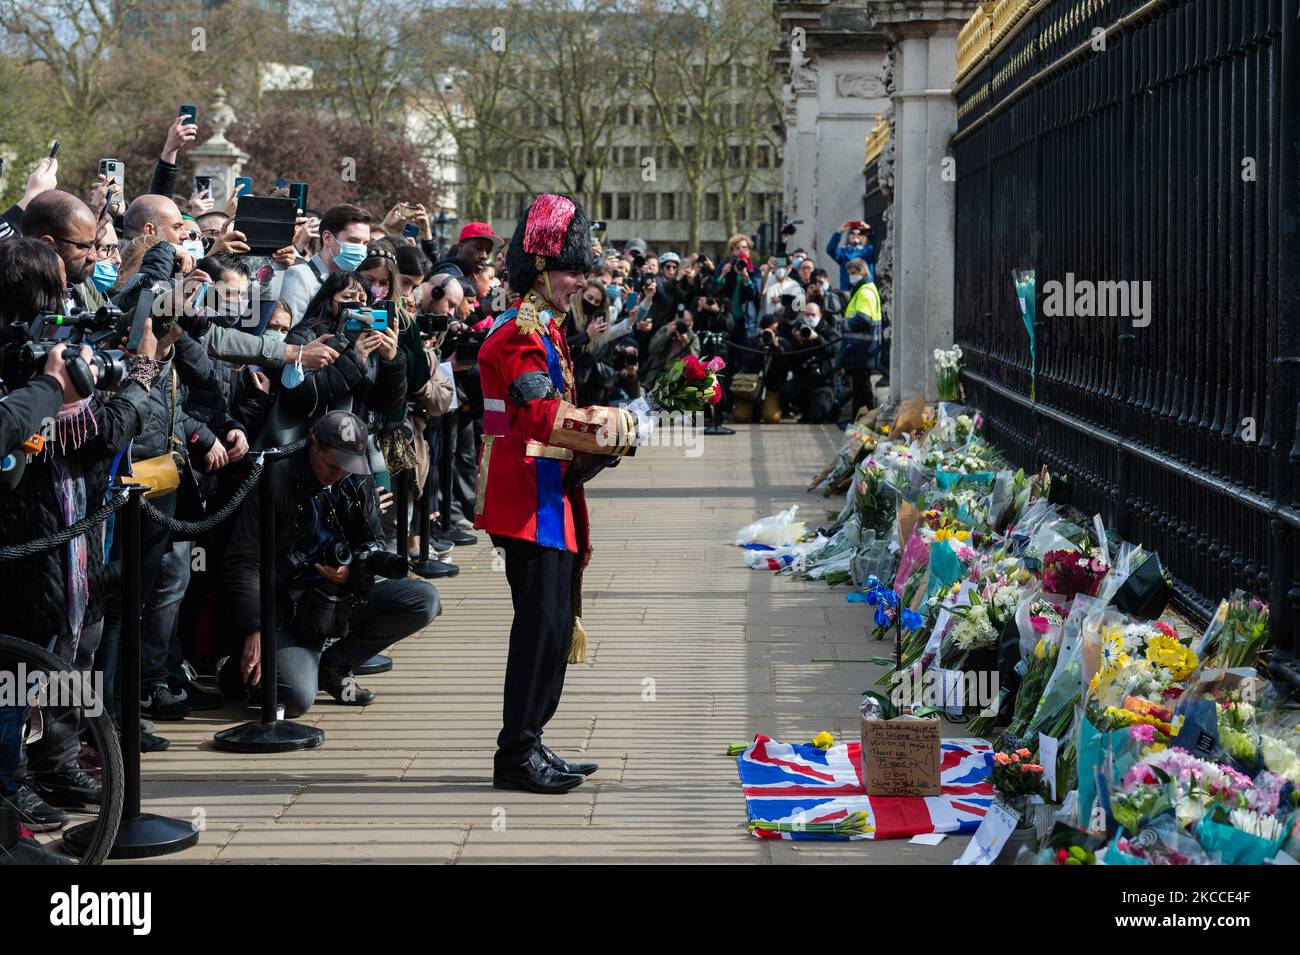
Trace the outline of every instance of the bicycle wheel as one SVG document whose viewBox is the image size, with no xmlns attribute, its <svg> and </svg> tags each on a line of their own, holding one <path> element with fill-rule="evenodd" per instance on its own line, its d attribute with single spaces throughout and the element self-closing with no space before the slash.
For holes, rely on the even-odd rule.
<svg viewBox="0 0 1300 955">
<path fill-rule="evenodd" d="M 75 855 L 61 837 L 62 824 L 37 825 L 21 806 L 21 787 L 30 787 L 40 794 L 43 785 L 52 781 L 54 771 L 44 768 L 39 747 L 43 739 L 47 747 L 55 737 L 68 741 L 64 745 L 78 746 L 78 738 L 85 738 L 94 756 L 82 749 L 80 767 L 99 777 L 102 789 L 99 807 L 86 805 L 70 810 L 69 826 L 80 822 L 79 815 L 88 814 L 90 822 L 80 864 L 100 864 L 106 858 L 117 835 L 124 804 L 122 755 L 116 727 L 102 707 L 102 692 L 93 674 L 80 674 L 46 650 L 26 640 L 0 634 L 0 863 L 70 861 Z M 20 748 L 26 744 L 29 763 L 25 774 L 20 773 Z M 32 835 L 18 835 L 24 829 Z"/>
</svg>

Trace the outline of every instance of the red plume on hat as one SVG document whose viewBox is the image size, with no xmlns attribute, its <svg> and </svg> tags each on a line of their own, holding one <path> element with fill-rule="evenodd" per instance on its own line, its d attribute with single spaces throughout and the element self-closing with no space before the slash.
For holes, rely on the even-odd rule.
<svg viewBox="0 0 1300 955">
<path fill-rule="evenodd" d="M 568 196 L 546 193 L 536 197 L 518 223 L 506 253 L 506 267 L 511 287 L 521 294 L 527 291 L 540 273 L 549 270 L 563 271 L 570 270 L 590 271 L 594 266 L 590 220 L 580 204 Z"/>
<path fill-rule="evenodd" d="M 543 194 L 537 197 L 528 213 L 523 244 L 524 251 L 531 254 L 553 257 L 560 253 L 566 233 L 575 213 L 576 205 L 571 199 L 555 194 Z"/>
</svg>

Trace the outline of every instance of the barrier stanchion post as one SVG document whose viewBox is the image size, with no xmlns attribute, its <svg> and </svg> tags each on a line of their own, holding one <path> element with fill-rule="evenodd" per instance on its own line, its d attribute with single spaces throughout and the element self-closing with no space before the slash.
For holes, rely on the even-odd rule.
<svg viewBox="0 0 1300 955">
<path fill-rule="evenodd" d="M 430 471 L 420 498 L 420 558 L 411 568 L 412 572 L 426 579 L 456 576 L 460 569 L 454 564 L 439 560 L 432 556 L 430 542 L 432 527 L 430 516 L 433 505 L 432 482 L 433 466 L 437 465 L 440 483 L 443 489 L 443 518 L 447 513 L 447 491 L 450 481 L 450 445 L 448 433 L 448 422 L 451 412 L 441 415 L 441 444 L 439 460 L 435 463 L 432 459 L 434 443 L 429 441 Z"/>
<path fill-rule="evenodd" d="M 215 747 L 226 751 L 267 753 L 293 751 L 318 747 L 322 744 L 324 735 L 320 729 L 280 718 L 277 696 L 277 681 L 276 632 L 278 628 L 277 611 L 275 492 L 271 462 L 263 456 L 266 466 L 262 474 L 259 489 L 260 523 L 260 547 L 259 587 L 260 593 L 261 721 L 246 723 L 217 733 L 214 738 Z"/>
<path fill-rule="evenodd" d="M 124 783 L 123 817 L 109 857 L 115 859 L 136 859 L 168 854 L 182 850 L 199 842 L 199 832 L 190 821 L 141 812 L 141 725 L 141 532 L 143 485 L 130 485 L 124 488 L 129 497 L 120 522 L 122 550 L 121 723 L 120 732 L 123 755 Z M 74 852 L 84 851 L 93 836 L 95 821 L 69 829 L 63 837 Z"/>
</svg>

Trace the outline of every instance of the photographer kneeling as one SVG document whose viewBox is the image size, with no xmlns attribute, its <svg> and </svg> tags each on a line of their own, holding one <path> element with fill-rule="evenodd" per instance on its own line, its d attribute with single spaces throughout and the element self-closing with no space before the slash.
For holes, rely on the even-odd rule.
<svg viewBox="0 0 1300 955">
<path fill-rule="evenodd" d="M 353 668 L 430 623 L 441 611 L 437 591 L 428 581 L 407 578 L 407 559 L 385 551 L 377 496 L 367 459 L 368 430 L 360 418 L 348 412 L 331 410 L 313 425 L 308 447 L 274 464 L 266 478 L 276 483 L 277 610 L 276 635 L 278 698 L 290 719 L 309 710 L 320 688 L 345 705 L 367 705 L 375 694 L 355 686 Z M 226 658 L 217 675 L 222 689 L 228 696 L 240 696 L 242 682 L 257 686 L 261 679 L 260 558 L 260 505 L 252 495 L 239 511 L 227 552 L 226 587 L 239 632 L 245 635 L 242 659 Z"/>
</svg>

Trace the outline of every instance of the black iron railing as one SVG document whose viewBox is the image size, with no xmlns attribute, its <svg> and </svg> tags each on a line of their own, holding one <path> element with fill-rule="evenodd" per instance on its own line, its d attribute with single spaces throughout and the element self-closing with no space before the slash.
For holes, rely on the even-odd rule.
<svg viewBox="0 0 1300 955">
<path fill-rule="evenodd" d="M 991 436 L 1021 463 L 1070 473 L 1077 506 L 1101 512 L 1127 538 L 1159 551 L 1177 580 L 1183 605 L 1203 613 L 1237 587 L 1269 599 L 1277 647 L 1300 653 L 1300 213 L 1300 0 L 1041 0 L 957 89 L 956 339 L 964 349 L 968 398 L 985 411 Z M 1028 336 L 1012 286 L 1011 270 L 1033 268 L 1037 279 L 1036 363 L 1031 367 Z M 1054 305 L 1098 291 L 1109 315 L 1080 316 L 1070 305 L 1048 315 L 1048 282 L 1063 283 Z M 1143 309 L 1122 303 L 1116 287 L 1090 284 L 1133 281 Z"/>
</svg>

